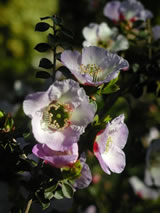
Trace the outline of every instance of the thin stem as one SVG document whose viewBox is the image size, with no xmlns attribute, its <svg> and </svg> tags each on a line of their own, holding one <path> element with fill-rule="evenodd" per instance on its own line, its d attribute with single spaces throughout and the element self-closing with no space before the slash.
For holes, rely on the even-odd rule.
<svg viewBox="0 0 160 213">
<path fill-rule="evenodd" d="M 53 51 L 53 73 L 52 78 L 54 82 L 55 77 L 56 65 L 56 46 L 54 46 Z M 56 29 L 56 26 L 54 22 L 53 23 L 53 31 L 55 38 L 56 36 L 56 31 L 57 33 Z"/>
<path fill-rule="evenodd" d="M 27 204 L 27 206 L 25 212 L 25 213 L 29 213 L 30 208 L 32 204 L 32 199 L 30 199 Z"/>
<path fill-rule="evenodd" d="M 148 58 L 151 59 L 152 57 L 152 49 L 150 45 L 151 45 L 152 39 L 152 32 L 150 20 L 149 18 L 147 21 L 147 26 L 149 34 L 148 39 L 149 48 L 148 49 Z"/>
</svg>

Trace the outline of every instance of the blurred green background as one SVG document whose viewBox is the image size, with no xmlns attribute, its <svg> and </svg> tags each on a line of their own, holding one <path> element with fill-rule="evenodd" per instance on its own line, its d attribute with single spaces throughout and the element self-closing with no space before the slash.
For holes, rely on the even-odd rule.
<svg viewBox="0 0 160 213">
<path fill-rule="evenodd" d="M 35 89 L 41 88 L 45 81 L 34 78 L 38 66 L 39 60 L 43 54 L 39 53 L 34 50 L 35 44 L 46 41 L 46 33 L 34 32 L 34 27 L 41 17 L 57 14 L 63 18 L 65 26 L 73 31 L 75 35 L 73 42 L 73 47 L 77 48 L 81 48 L 83 39 L 82 34 L 82 28 L 92 22 L 96 22 L 107 21 L 103 15 L 103 8 L 107 1 L 103 0 L 81 0 L 79 1 L 73 0 L 0 0 L 0 12 L 1 16 L 0 21 L 0 107 L 8 111 L 14 111 L 16 104 L 21 104 L 24 98 L 27 94 Z M 151 94 L 136 101 L 132 98 L 128 97 L 132 103 L 132 112 L 126 100 L 120 97 L 111 109 L 107 109 L 109 114 L 116 116 L 123 112 L 129 117 L 128 121 L 129 129 L 132 128 L 131 135 L 125 150 L 127 154 L 127 166 L 124 172 L 119 175 L 113 174 L 109 176 L 102 171 L 94 156 L 88 152 L 88 160 L 94 177 L 94 181 L 88 189 L 80 190 L 76 193 L 71 206 L 64 212 L 75 213 L 84 212 L 89 205 L 94 205 L 96 208 L 96 212 L 92 211 L 87 213 L 147 213 L 160 213 L 160 200 L 155 201 L 149 200 L 145 201 L 135 196 L 132 189 L 128 183 L 128 176 L 137 175 L 143 179 L 144 171 L 146 147 L 142 147 L 141 138 L 152 126 L 156 125 L 160 126 L 160 117 L 159 111 L 160 101 Z M 143 0 L 142 2 L 146 8 L 152 11 L 155 16 L 152 21 L 152 25 L 160 24 L 160 1 L 147 1 Z M 53 202 L 54 211 L 50 210 L 43 211 L 51 213 L 62 212 L 62 206 L 56 208 Z M 18 123 L 19 114 L 17 113 L 16 117 Z M 37 213 L 41 211 L 39 209 Z"/>
</svg>

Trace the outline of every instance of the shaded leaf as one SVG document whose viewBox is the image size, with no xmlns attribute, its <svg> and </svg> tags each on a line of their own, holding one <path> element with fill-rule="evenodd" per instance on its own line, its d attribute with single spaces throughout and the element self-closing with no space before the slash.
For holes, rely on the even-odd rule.
<svg viewBox="0 0 160 213">
<path fill-rule="evenodd" d="M 52 18 L 49 16 L 45 16 L 47 17 L 42 17 L 39 19 L 44 20 Z"/>
<path fill-rule="evenodd" d="M 50 60 L 46 58 L 42 58 L 40 61 L 39 66 L 40 67 L 47 69 L 48 69 L 52 68 L 52 64 L 53 65 L 51 61 Z"/>
<path fill-rule="evenodd" d="M 74 193 L 72 186 L 68 184 L 63 184 L 62 186 L 62 190 L 64 197 L 68 198 L 72 198 L 72 197 Z"/>
<path fill-rule="evenodd" d="M 64 197 L 64 196 L 61 190 L 58 190 L 53 194 L 54 198 L 59 199 L 63 199 Z"/>
<path fill-rule="evenodd" d="M 45 192 L 44 195 L 45 199 L 46 199 L 50 200 L 54 197 L 53 192 Z"/>
<path fill-rule="evenodd" d="M 49 50 L 50 49 L 51 49 L 50 45 L 46 43 L 41 43 L 37 44 L 34 48 L 36 50 L 40 52 L 45 52 Z"/>
<path fill-rule="evenodd" d="M 50 27 L 51 26 L 47 23 L 43 22 L 38 22 L 40 23 L 37 23 L 35 27 L 35 31 L 43 32 L 49 29 Z"/>
<path fill-rule="evenodd" d="M 62 52 L 58 52 L 60 53 L 56 53 L 56 59 L 60 61 L 61 61 L 61 56 Z"/>
<path fill-rule="evenodd" d="M 51 77 L 51 76 L 48 72 L 42 71 L 38 71 L 36 74 L 36 78 L 47 79 Z"/>
<path fill-rule="evenodd" d="M 73 78 L 73 76 L 67 67 L 63 66 L 62 66 L 57 69 L 57 70 L 61 72 L 62 72 L 63 75 L 67 78 Z"/>
<path fill-rule="evenodd" d="M 58 25 L 62 24 L 62 18 L 58 16 L 54 15 L 52 16 L 51 17 L 51 18 L 56 25 Z"/>
<path fill-rule="evenodd" d="M 118 85 L 115 84 L 113 85 L 108 86 L 108 85 L 102 90 L 102 94 L 108 94 L 113 93 L 119 90 L 120 89 Z"/>
</svg>

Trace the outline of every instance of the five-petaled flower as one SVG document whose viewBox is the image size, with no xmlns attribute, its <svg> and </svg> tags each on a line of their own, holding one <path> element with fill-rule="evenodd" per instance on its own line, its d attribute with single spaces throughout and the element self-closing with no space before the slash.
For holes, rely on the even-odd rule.
<svg viewBox="0 0 160 213">
<path fill-rule="evenodd" d="M 151 12 L 151 11 L 145 9 L 143 5 L 139 1 L 135 0 L 126 0 L 121 2 L 119 1 L 112 1 L 107 3 L 104 8 L 104 15 L 112 20 L 116 22 L 123 21 L 129 21 L 133 22 L 138 20 L 142 20 L 145 21 L 145 20 L 153 17 L 153 15 Z"/>
<path fill-rule="evenodd" d="M 54 151 L 67 152 L 72 149 L 73 149 L 72 144 L 77 143 L 80 136 L 84 131 L 87 125 L 93 120 L 96 109 L 94 104 L 90 103 L 89 98 L 86 94 L 83 88 L 80 87 L 78 83 L 70 79 L 62 81 L 56 81 L 51 85 L 47 91 L 34 93 L 27 96 L 23 103 L 23 107 L 25 114 L 29 116 L 32 120 L 32 130 L 35 138 L 38 142 L 47 146 L 40 147 L 36 147 L 42 150 L 40 151 L 47 152 L 50 156 L 51 151 L 47 149 L 49 148 L 57 155 Z"/>
<path fill-rule="evenodd" d="M 83 46 L 95 46 L 102 47 L 112 52 L 117 52 L 121 50 L 125 50 L 128 49 L 129 43 L 125 36 L 122 35 L 118 33 L 118 28 L 115 27 L 111 28 L 107 25 L 107 23 L 102 22 L 102 23 L 98 25 L 99 24 L 93 23 L 89 24 L 89 26 L 85 27 L 82 32 L 85 39 L 87 39 L 83 42 Z"/>
<path fill-rule="evenodd" d="M 128 135 L 128 129 L 125 123 L 124 122 L 124 116 L 122 113 L 121 115 L 115 118 L 112 122 L 107 124 L 105 129 L 99 132 L 96 137 L 95 140 L 93 148 L 94 153 L 98 160 L 100 164 L 102 169 L 108 174 L 111 174 L 111 171 L 117 173 L 121 173 L 123 170 L 125 166 L 125 155 L 123 151 L 122 150 L 124 147 L 127 141 Z"/>
<path fill-rule="evenodd" d="M 71 72 L 78 80 L 81 83 L 85 85 L 96 86 L 98 86 L 104 83 L 106 83 L 117 77 L 121 69 L 128 69 L 129 65 L 127 61 L 121 57 L 114 53 L 112 53 L 102 48 L 94 46 L 89 46 L 91 47 L 84 47 L 82 50 L 82 54 L 79 54 L 81 53 L 77 51 L 65 50 L 61 55 L 61 60 L 62 62 Z"/>
</svg>

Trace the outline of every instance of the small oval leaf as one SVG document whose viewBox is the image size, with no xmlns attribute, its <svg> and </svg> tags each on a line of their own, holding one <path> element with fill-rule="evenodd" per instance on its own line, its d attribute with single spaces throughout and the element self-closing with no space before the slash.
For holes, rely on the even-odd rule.
<svg viewBox="0 0 160 213">
<path fill-rule="evenodd" d="M 40 43 L 38 44 L 33 48 L 39 52 L 45 52 L 49 50 L 50 49 L 51 49 L 50 45 L 46 43 Z"/>
<path fill-rule="evenodd" d="M 72 186 L 68 184 L 63 184 L 62 186 L 62 190 L 64 197 L 68 198 L 72 198 L 72 197 L 74 193 Z"/>
<path fill-rule="evenodd" d="M 38 71 L 36 74 L 36 78 L 47 79 L 51 77 L 51 76 L 48 72 L 42 71 Z"/>
<path fill-rule="evenodd" d="M 40 23 L 37 23 L 35 27 L 35 31 L 43 32 L 49 29 L 50 27 L 51 26 L 47 23 L 43 22 L 38 22 Z"/>
<path fill-rule="evenodd" d="M 49 59 L 45 58 L 43 58 L 40 60 L 39 67 L 41 67 L 47 69 L 53 68 L 52 67 L 52 63 Z"/>
</svg>

